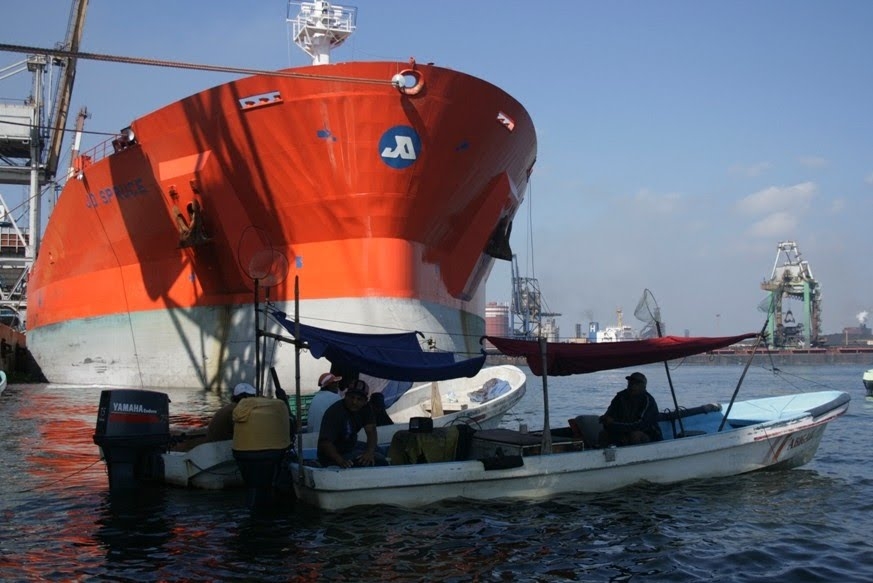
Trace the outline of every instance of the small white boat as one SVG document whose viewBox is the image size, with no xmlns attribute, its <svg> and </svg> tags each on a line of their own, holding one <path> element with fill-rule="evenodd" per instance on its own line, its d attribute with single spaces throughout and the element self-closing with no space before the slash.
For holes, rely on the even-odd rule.
<svg viewBox="0 0 873 583">
<path fill-rule="evenodd" d="M 670 430 L 671 422 L 661 421 L 664 441 L 617 448 L 585 449 L 585 439 L 566 431 L 551 431 L 551 454 L 544 454 L 542 433 L 525 434 L 503 429 L 475 433 L 470 454 L 474 459 L 345 470 L 334 467 L 324 468 L 293 464 L 291 470 L 298 499 L 328 511 L 361 505 L 384 504 L 414 507 L 454 498 L 489 500 L 500 498 L 538 499 L 568 492 L 591 493 L 609 491 L 642 482 L 667 484 L 686 480 L 735 475 L 767 468 L 786 469 L 803 465 L 812 459 L 824 432 L 826 424 L 846 412 L 850 398 L 845 392 L 830 391 L 751 400 L 735 403 L 724 430 L 718 431 L 725 405 L 683 419 L 687 433 L 697 433 L 678 440 Z M 583 416 L 589 428 L 598 426 L 597 415 Z"/>
<path fill-rule="evenodd" d="M 0 370 L 0 394 L 2 394 L 5 390 L 7 386 L 7 378 L 6 373 L 2 370 Z"/>
<path fill-rule="evenodd" d="M 863 383 L 866 390 L 867 396 L 873 397 L 873 369 L 869 369 L 863 373 L 862 378 Z"/>
<path fill-rule="evenodd" d="M 409 430 L 409 420 L 415 417 L 431 417 L 434 428 L 465 424 L 477 430 L 497 428 L 505 414 L 525 395 L 526 375 L 520 368 L 509 365 L 482 368 L 474 377 L 423 383 L 414 386 L 402 395 L 387 411 L 394 424 L 377 427 L 379 444 L 387 449 L 397 431 Z M 208 489 L 224 489 L 244 486 L 242 477 L 232 451 L 233 440 L 214 442 L 192 441 L 193 447 L 187 447 L 184 441 L 179 444 L 185 450 L 172 450 L 162 454 L 164 481 L 170 485 Z M 317 448 L 317 431 L 300 434 L 304 449 Z M 437 411 L 442 410 L 442 415 L 433 416 L 434 402 L 438 402 Z M 362 430 L 361 440 L 366 440 Z"/>
<path fill-rule="evenodd" d="M 686 480 L 735 475 L 763 469 L 799 467 L 812 459 L 828 423 L 847 411 L 850 395 L 837 390 L 766 398 L 697 407 L 677 415 L 663 415 L 660 423 L 664 439 L 650 444 L 593 449 L 599 427 L 598 415 L 583 415 L 575 420 L 576 431 L 568 427 L 528 434 L 504 429 L 476 432 L 467 447 L 458 447 L 463 438 L 448 435 L 452 427 L 433 437 L 398 433 L 389 455 L 399 456 L 411 441 L 454 442 L 455 448 L 445 448 L 442 460 L 438 451 L 423 463 L 398 465 L 393 456 L 391 466 L 347 469 L 317 466 L 310 460 L 290 464 L 293 486 L 299 500 L 329 511 L 361 505 L 384 504 L 413 507 L 455 498 L 489 500 L 497 498 L 538 499 L 565 492 L 604 492 L 643 482 L 667 484 Z M 517 356 L 525 354 L 532 372 L 547 378 L 544 361 L 555 374 L 570 374 L 656 362 L 732 344 L 755 334 L 728 338 L 706 339 L 663 338 L 605 345 L 565 345 L 528 343 L 487 338 L 503 352 Z"/>
</svg>

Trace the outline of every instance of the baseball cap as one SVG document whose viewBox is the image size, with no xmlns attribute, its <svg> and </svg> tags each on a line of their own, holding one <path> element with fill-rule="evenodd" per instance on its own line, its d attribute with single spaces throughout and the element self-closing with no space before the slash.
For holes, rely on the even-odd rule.
<svg viewBox="0 0 873 583">
<path fill-rule="evenodd" d="M 368 385 L 365 381 L 358 379 L 351 384 L 347 389 L 347 393 L 357 393 L 367 398 L 367 396 L 369 389 Z"/>
<path fill-rule="evenodd" d="M 626 377 L 626 380 L 633 382 L 638 382 L 645 386 L 647 385 L 647 379 L 645 375 L 639 372 L 635 372 L 630 375 Z"/>
<path fill-rule="evenodd" d="M 255 389 L 251 384 L 242 382 L 244 383 L 239 383 L 234 387 L 233 394 L 234 397 L 245 395 L 255 396 L 257 393 Z"/>
<path fill-rule="evenodd" d="M 337 376 L 329 372 L 321 374 L 318 380 L 318 386 L 322 388 L 329 384 L 341 381 L 343 377 Z"/>
</svg>

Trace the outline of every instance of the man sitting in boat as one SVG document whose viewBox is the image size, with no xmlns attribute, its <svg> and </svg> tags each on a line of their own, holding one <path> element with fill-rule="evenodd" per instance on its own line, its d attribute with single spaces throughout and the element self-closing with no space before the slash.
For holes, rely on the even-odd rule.
<svg viewBox="0 0 873 583">
<path fill-rule="evenodd" d="M 318 383 L 320 390 L 316 392 L 311 401 L 307 412 L 307 432 L 318 432 L 325 412 L 333 404 L 341 400 L 339 393 L 340 387 L 340 383 L 343 377 L 326 372 L 319 377 Z"/>
<path fill-rule="evenodd" d="M 387 460 L 377 450 L 378 441 L 374 413 L 367 400 L 367 385 L 363 380 L 352 384 L 347 390 L 342 400 L 330 406 L 324 414 L 320 427 L 318 442 L 318 461 L 323 466 L 337 466 L 344 468 L 378 465 L 387 465 Z M 357 441 L 358 432 L 363 428 L 367 436 L 367 443 Z"/>
<path fill-rule="evenodd" d="M 213 416 L 207 428 L 206 441 L 210 442 L 217 441 L 221 441 L 233 439 L 233 434 L 234 424 L 232 416 L 233 411 L 238 403 L 243 399 L 247 397 L 252 397 L 257 395 L 255 388 L 250 383 L 239 383 L 234 388 L 231 399 L 231 402 L 221 407 Z"/>
<path fill-rule="evenodd" d="M 662 436 L 657 419 L 659 410 L 656 401 L 647 391 L 647 378 L 641 372 L 635 372 L 625 378 L 628 382 L 627 388 L 616 394 L 604 415 L 599 418 L 604 429 L 599 435 L 599 443 L 600 447 L 641 444 L 661 440 Z"/>
</svg>

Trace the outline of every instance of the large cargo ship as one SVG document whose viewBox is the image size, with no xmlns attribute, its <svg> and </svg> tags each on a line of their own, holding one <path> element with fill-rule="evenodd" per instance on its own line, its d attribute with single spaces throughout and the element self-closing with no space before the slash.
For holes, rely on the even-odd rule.
<svg viewBox="0 0 873 583">
<path fill-rule="evenodd" d="M 77 158 L 76 175 L 68 180 L 51 215 L 28 284 L 28 346 L 49 382 L 138 387 L 223 387 L 255 377 L 255 283 L 281 309 L 294 314 L 294 280 L 298 278 L 301 321 L 321 327 L 368 333 L 418 330 L 429 347 L 463 354 L 478 353 L 484 329 L 484 284 L 495 258 L 510 258 L 508 239 L 512 219 L 521 202 L 536 158 L 536 135 L 530 116 L 517 100 L 485 80 L 437 66 L 405 62 L 329 63 L 328 52 L 354 30 L 355 9 L 311 1 L 291 20 L 294 38 L 313 56 L 313 65 L 250 76 L 205 90 L 134 120 L 119 137 L 106 144 L 105 156 L 93 151 Z M 289 384 L 295 373 L 293 346 L 280 343 L 268 347 L 263 357 Z M 324 364 L 305 359 L 300 369 L 303 388 L 312 390 Z"/>
</svg>

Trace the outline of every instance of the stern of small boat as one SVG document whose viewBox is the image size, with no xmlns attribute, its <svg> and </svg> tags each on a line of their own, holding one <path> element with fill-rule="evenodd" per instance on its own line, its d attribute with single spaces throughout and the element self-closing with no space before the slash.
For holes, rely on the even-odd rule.
<svg viewBox="0 0 873 583">
<path fill-rule="evenodd" d="M 164 471 L 161 454 L 167 450 L 171 439 L 169 428 L 169 399 L 166 394 L 149 390 L 117 389 L 102 391 L 93 441 L 99 446 L 108 470 L 110 491 L 133 489 L 147 482 L 162 481 Z"/>
</svg>

